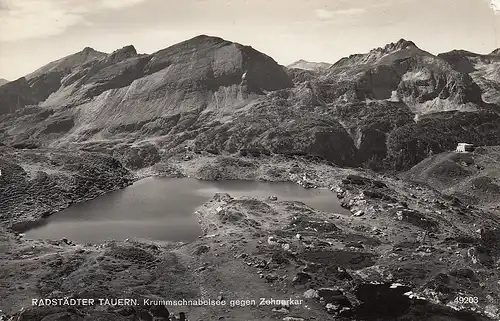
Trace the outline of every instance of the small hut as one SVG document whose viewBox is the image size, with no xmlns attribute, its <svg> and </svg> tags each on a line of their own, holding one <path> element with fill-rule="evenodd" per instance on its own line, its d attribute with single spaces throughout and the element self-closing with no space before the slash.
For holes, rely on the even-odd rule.
<svg viewBox="0 0 500 321">
<path fill-rule="evenodd" d="M 473 152 L 474 150 L 474 146 L 473 144 L 465 143 L 458 143 L 456 150 L 457 153 L 464 153 Z"/>
</svg>

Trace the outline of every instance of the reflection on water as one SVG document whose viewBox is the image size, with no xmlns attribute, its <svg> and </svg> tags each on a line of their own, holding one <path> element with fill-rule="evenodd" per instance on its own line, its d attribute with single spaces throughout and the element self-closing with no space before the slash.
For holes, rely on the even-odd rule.
<svg viewBox="0 0 500 321">
<path fill-rule="evenodd" d="M 28 238 L 55 239 L 65 237 L 78 242 L 102 242 L 108 239 L 143 238 L 167 241 L 193 241 L 202 233 L 196 218 L 193 214 L 196 209 L 219 192 L 227 193 L 233 196 L 266 197 L 273 195 L 277 196 L 281 200 L 292 200 L 301 201 L 312 207 L 329 212 L 344 212 L 338 203 L 334 194 L 327 190 L 313 189 L 305 189 L 293 183 L 268 183 L 249 181 L 200 181 L 188 178 L 173 179 L 161 178 L 148 178 L 139 181 L 127 188 L 105 195 L 84 203 L 77 204 L 46 219 L 46 224 L 26 232 Z"/>
</svg>

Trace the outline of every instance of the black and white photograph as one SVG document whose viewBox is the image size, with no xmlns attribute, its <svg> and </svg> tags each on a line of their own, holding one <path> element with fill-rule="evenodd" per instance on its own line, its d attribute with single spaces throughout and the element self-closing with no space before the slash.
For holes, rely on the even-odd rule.
<svg viewBox="0 0 500 321">
<path fill-rule="evenodd" d="M 500 321 L 500 0 L 0 0 L 0 321 Z"/>
</svg>

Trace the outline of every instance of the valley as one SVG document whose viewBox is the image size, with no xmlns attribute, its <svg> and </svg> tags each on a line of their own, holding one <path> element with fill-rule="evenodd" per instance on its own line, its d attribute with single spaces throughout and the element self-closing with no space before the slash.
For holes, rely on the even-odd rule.
<svg viewBox="0 0 500 321">
<path fill-rule="evenodd" d="M 500 107 L 495 97 L 500 78 L 495 71 L 498 54 L 480 55 L 460 51 L 434 55 L 403 39 L 363 54 L 352 55 L 330 65 L 300 62 L 287 68 L 252 47 L 204 34 L 151 54 L 140 54 L 130 45 L 108 54 L 89 48 L 51 63 L 26 76 L 0 86 L 0 307 L 7 320 L 169 320 L 170 314 L 186 313 L 189 320 L 439 320 L 499 320 L 500 251 L 497 244 L 500 237 Z M 192 242 L 184 242 L 130 237 L 99 242 L 79 242 L 67 237 L 50 240 L 28 238 L 25 232 L 43 224 L 49 216 L 84 202 L 128 190 L 132 184 L 151 177 L 220 181 L 288 182 L 305 189 L 326 191 L 343 209 L 322 210 L 278 195 L 234 195 L 222 192 L 213 193 L 193 211 L 203 233 Z M 223 301 L 273 299 L 303 300 L 298 304 L 196 306 L 32 306 L 31 298 L 135 298 L 140 301 L 203 299 Z M 453 152 L 458 142 L 467 142 L 478 146 L 474 152 L 461 154 Z M 459 298 L 476 298 L 470 302 Z"/>
</svg>

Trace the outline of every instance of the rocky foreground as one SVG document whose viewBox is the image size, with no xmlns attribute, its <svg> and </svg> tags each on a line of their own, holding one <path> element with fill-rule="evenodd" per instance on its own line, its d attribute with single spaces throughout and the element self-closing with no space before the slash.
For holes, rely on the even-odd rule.
<svg viewBox="0 0 500 321">
<path fill-rule="evenodd" d="M 321 161 L 301 158 L 203 157 L 154 166 L 137 172 L 135 177 L 110 156 L 85 152 L 38 151 L 3 149 L 0 185 L 2 193 L 2 220 L 0 254 L 0 308 L 9 320 L 164 320 L 184 314 L 191 320 L 419 320 L 427 319 L 458 320 L 499 320 L 500 219 L 493 213 L 464 203 L 452 196 L 445 196 L 423 184 L 408 183 L 393 176 L 376 175 L 368 171 L 338 168 Z M 188 244 L 172 244 L 132 240 L 107 242 L 103 244 L 76 244 L 69 239 L 49 241 L 29 240 L 18 232 L 25 223 L 49 214 L 27 208 L 30 201 L 33 209 L 43 208 L 49 212 L 127 185 L 138 177 L 151 175 L 190 176 L 208 179 L 243 179 L 290 180 L 309 188 L 330 188 L 350 214 L 325 213 L 308 207 L 300 202 L 282 201 L 272 196 L 266 199 L 234 198 L 226 194 L 217 194 L 196 212 L 205 234 L 198 241 Z M 173 301 L 182 299 L 219 301 L 209 306 L 174 305 Z M 47 306 L 31 299 L 65 299 L 78 305 Z M 107 301 L 103 299 L 133 299 L 137 301 Z"/>
</svg>

